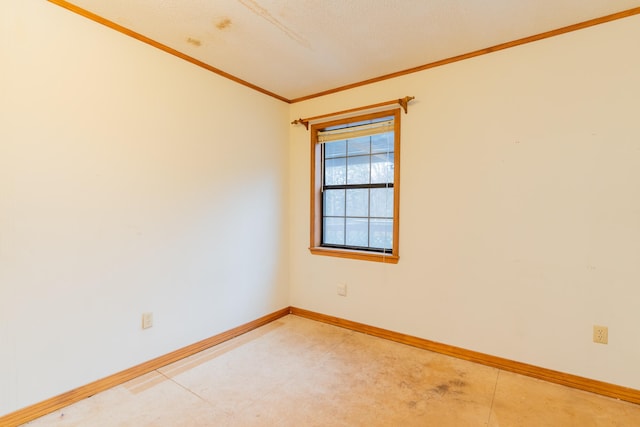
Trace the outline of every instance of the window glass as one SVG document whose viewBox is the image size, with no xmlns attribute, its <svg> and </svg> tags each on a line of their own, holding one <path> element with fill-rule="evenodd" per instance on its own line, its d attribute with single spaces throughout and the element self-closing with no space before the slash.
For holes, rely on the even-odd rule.
<svg viewBox="0 0 640 427">
<path fill-rule="evenodd" d="M 346 140 L 338 141 L 333 143 L 329 144 L 325 147 L 325 158 L 343 157 L 346 156 Z"/>
<path fill-rule="evenodd" d="M 346 218 L 346 245 L 350 246 L 361 247 L 368 247 L 368 220 L 365 218 Z"/>
<path fill-rule="evenodd" d="M 369 135 L 365 137 L 355 138 L 347 141 L 347 155 L 351 156 L 365 154 L 370 154 L 370 142 L 371 138 Z"/>
<path fill-rule="evenodd" d="M 365 156 L 347 157 L 347 184 L 351 185 L 358 184 L 368 184 L 370 181 L 371 159 L 369 155 Z"/>
<path fill-rule="evenodd" d="M 394 139 L 389 133 L 385 134 L 371 135 L 371 153 L 379 153 L 394 152 Z"/>
<path fill-rule="evenodd" d="M 324 195 L 323 208 L 324 206 L 324 216 L 345 216 L 345 189 L 338 189 L 336 190 L 325 190 Z"/>
<path fill-rule="evenodd" d="M 324 172 L 325 178 L 325 185 L 341 185 L 346 184 L 347 175 L 346 162 L 346 158 L 338 158 L 325 160 L 325 168 Z"/>
<path fill-rule="evenodd" d="M 371 183 L 384 183 L 393 182 L 394 170 L 394 152 L 386 153 L 376 154 L 371 156 Z"/>
<path fill-rule="evenodd" d="M 370 222 L 370 233 L 369 231 L 371 241 L 370 244 L 371 247 L 384 248 L 388 249 L 392 247 L 393 235 L 393 221 L 389 219 L 371 219 Z"/>
<path fill-rule="evenodd" d="M 394 205 L 393 188 L 372 188 L 370 191 L 370 211 L 369 215 L 372 217 L 381 218 L 389 218 L 393 217 L 393 209 Z"/>
<path fill-rule="evenodd" d="M 346 216 L 351 217 L 367 217 L 369 213 L 369 189 L 346 189 Z"/>
<path fill-rule="evenodd" d="M 340 245 L 344 245 L 345 243 L 344 235 L 345 223 L 345 217 L 339 218 L 325 217 L 323 227 L 323 236 L 325 244 Z"/>
</svg>

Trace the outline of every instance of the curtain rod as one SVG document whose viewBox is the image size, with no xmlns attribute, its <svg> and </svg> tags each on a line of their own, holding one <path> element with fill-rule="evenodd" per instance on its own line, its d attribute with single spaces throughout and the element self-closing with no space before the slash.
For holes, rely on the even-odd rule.
<svg viewBox="0 0 640 427">
<path fill-rule="evenodd" d="M 364 110 L 372 109 L 388 105 L 399 104 L 404 110 L 405 114 L 408 113 L 408 103 L 416 97 L 413 96 L 407 96 L 400 99 L 388 101 L 370 105 L 341 111 L 337 112 L 303 119 L 304 118 L 300 118 L 291 122 L 292 125 L 303 124 L 308 131 L 309 127 L 309 122 L 312 121 L 324 118 L 341 115 L 353 112 Z"/>
</svg>

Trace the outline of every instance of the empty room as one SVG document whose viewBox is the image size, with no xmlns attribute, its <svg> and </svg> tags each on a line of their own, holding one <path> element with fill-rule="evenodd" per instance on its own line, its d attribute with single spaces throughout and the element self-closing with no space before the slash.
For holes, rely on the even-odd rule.
<svg viewBox="0 0 640 427">
<path fill-rule="evenodd" d="M 640 0 L 488 0 L 370 0 L 305 2 L 288 0 L 130 0 L 4 0 L 0 2 L 0 426 L 640 426 Z"/>
</svg>

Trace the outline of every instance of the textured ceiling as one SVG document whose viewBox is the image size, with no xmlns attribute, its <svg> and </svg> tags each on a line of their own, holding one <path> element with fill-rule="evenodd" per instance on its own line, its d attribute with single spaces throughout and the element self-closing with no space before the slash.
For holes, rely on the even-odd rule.
<svg viewBox="0 0 640 427">
<path fill-rule="evenodd" d="M 62 5 L 72 4 L 198 60 L 208 65 L 288 100 L 294 100 L 337 88 L 394 73 L 622 11 L 640 7 L 640 0 L 329 0 L 71 0 L 49 0 Z"/>
</svg>

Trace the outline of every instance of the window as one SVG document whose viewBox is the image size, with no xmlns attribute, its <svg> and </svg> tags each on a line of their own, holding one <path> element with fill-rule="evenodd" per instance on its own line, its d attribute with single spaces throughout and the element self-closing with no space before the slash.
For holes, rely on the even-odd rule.
<svg viewBox="0 0 640 427">
<path fill-rule="evenodd" d="M 355 117 L 312 125 L 311 130 L 311 252 L 316 254 L 383 262 L 398 263 L 398 227 L 399 199 L 400 109 Z"/>
</svg>

